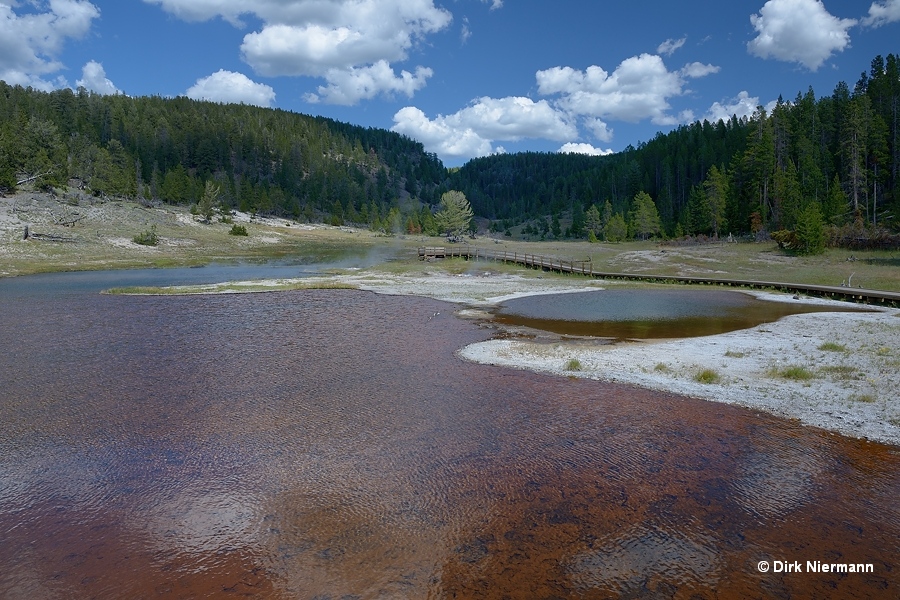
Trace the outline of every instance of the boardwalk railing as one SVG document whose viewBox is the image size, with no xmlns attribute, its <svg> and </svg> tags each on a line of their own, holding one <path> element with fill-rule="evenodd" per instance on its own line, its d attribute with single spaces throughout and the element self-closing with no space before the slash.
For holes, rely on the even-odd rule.
<svg viewBox="0 0 900 600">
<path fill-rule="evenodd" d="M 591 273 L 591 260 L 566 260 L 534 254 L 502 251 L 497 251 L 464 245 L 447 248 L 443 247 L 419 247 L 418 252 L 420 260 L 429 260 L 439 258 L 463 258 L 469 260 L 491 260 L 501 262 L 509 262 L 521 264 L 527 267 L 571 273 L 578 273 L 587 275 Z"/>
<path fill-rule="evenodd" d="M 687 276 L 640 274 L 605 272 L 594 270 L 590 259 L 584 260 L 567 260 L 528 253 L 513 252 L 493 250 L 465 245 L 446 247 L 418 247 L 419 260 L 430 260 L 446 258 L 462 258 L 468 260 L 485 260 L 518 264 L 531 268 L 568 273 L 606 279 L 617 279 L 661 283 L 676 283 L 702 285 L 713 285 L 743 287 L 754 289 L 772 289 L 785 292 L 805 294 L 849 301 L 900 307 L 900 292 L 847 287 L 748 280 L 727 279 Z"/>
</svg>

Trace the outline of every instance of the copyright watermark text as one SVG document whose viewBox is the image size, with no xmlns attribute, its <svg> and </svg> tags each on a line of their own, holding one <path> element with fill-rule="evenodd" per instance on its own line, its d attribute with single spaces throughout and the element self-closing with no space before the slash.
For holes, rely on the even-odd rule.
<svg viewBox="0 0 900 600">
<path fill-rule="evenodd" d="M 761 573 L 868 573 L 874 573 L 874 563 L 831 563 L 819 561 L 806 561 L 803 563 L 800 561 L 789 561 L 775 560 L 771 561 L 764 560 L 757 562 L 757 570 Z"/>
</svg>

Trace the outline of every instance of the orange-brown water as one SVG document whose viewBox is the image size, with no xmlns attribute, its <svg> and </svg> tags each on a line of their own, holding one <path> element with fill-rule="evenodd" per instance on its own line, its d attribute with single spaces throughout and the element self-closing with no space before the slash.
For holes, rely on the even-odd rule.
<svg viewBox="0 0 900 600">
<path fill-rule="evenodd" d="M 338 289 L 271 294 L 164 298 L 114 297 L 83 293 L 44 297 L 1 297 L 0 443 L 0 598 L 820 598 L 894 598 L 900 596 L 900 455 L 897 448 L 843 437 L 735 407 L 616 385 L 551 377 L 461 362 L 454 351 L 488 333 L 453 316 L 450 304 Z M 759 573 L 760 560 L 873 564 L 873 574 Z"/>
</svg>

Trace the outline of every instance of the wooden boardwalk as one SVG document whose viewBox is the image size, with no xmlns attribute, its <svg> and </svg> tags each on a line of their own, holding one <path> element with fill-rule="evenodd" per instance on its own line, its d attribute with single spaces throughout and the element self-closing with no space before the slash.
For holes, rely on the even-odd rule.
<svg viewBox="0 0 900 600">
<path fill-rule="evenodd" d="M 620 273 L 598 271 L 593 269 L 591 260 L 568 260 L 534 254 L 492 250 L 465 245 L 449 246 L 418 247 L 419 260 L 430 260 L 448 258 L 462 258 L 468 260 L 481 260 L 520 264 L 526 267 L 605 279 L 616 279 L 658 283 L 676 283 L 698 285 L 712 285 L 740 287 L 754 289 L 770 289 L 791 293 L 798 293 L 853 302 L 896 307 L 900 307 L 900 292 L 846 287 L 764 281 L 712 278 L 708 277 Z"/>
</svg>

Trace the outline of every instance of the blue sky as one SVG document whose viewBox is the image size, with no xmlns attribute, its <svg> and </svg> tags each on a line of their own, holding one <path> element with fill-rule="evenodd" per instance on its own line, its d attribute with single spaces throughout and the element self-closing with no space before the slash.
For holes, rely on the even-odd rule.
<svg viewBox="0 0 900 600">
<path fill-rule="evenodd" d="M 726 2 L 708 0 L 607 2 L 589 0 L 243 0 L 0 0 L 0 80 L 47 90 L 82 86 L 100 93 L 190 97 L 274 107 L 397 131 L 419 140 L 450 167 L 489 153 L 525 151 L 615 152 L 696 119 L 749 115 L 757 105 L 769 105 L 781 94 L 788 101 L 811 85 L 818 96 L 830 94 L 839 80 L 853 86 L 875 55 L 900 52 L 900 0 L 762 0 Z"/>
</svg>

